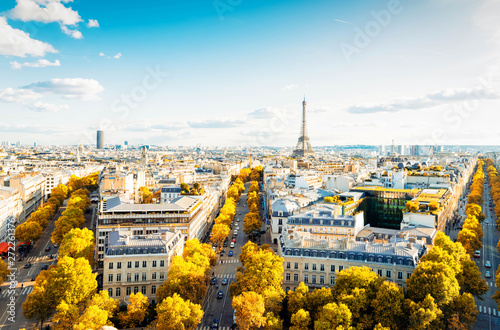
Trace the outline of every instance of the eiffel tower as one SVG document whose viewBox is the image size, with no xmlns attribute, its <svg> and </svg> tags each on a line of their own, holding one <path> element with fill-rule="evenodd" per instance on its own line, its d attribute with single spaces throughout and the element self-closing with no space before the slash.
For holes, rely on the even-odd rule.
<svg viewBox="0 0 500 330">
<path fill-rule="evenodd" d="M 302 101 L 303 109 L 302 119 L 301 134 L 299 138 L 297 145 L 291 156 L 292 158 L 298 158 L 315 157 L 315 153 L 311 146 L 307 132 L 306 113 L 306 102 L 304 97 L 303 103 Z"/>
</svg>

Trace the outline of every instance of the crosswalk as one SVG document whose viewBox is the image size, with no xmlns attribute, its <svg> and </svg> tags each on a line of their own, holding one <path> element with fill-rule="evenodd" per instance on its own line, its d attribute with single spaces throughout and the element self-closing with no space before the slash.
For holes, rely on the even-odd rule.
<svg viewBox="0 0 500 330">
<path fill-rule="evenodd" d="M 220 261 L 219 260 L 218 264 L 225 264 L 236 263 L 240 263 L 239 259 L 224 259 Z"/>
<path fill-rule="evenodd" d="M 210 330 L 212 329 L 211 326 L 199 326 L 198 325 L 197 330 Z M 221 330 L 229 330 L 233 327 L 219 327 L 216 329 Z"/>
<path fill-rule="evenodd" d="M 477 306 L 479 313 L 485 314 L 493 316 L 500 316 L 500 311 L 499 311 L 495 308 L 493 308 L 485 306 Z"/>
<path fill-rule="evenodd" d="M 29 262 L 35 262 L 43 260 L 54 260 L 59 256 L 57 255 L 58 254 L 54 255 L 53 259 L 49 259 L 49 257 L 47 255 L 43 256 L 31 256 L 24 258 L 24 261 Z"/>
<path fill-rule="evenodd" d="M 33 286 L 29 286 L 22 288 L 18 288 L 16 289 L 16 293 L 19 295 L 26 295 L 30 294 L 33 290 Z M 3 298 L 7 297 L 13 294 L 13 292 L 7 288 L 6 288 L 1 291 L 0 296 Z"/>
<path fill-rule="evenodd" d="M 492 281 L 494 282 L 491 282 L 487 281 L 486 284 L 490 287 L 496 287 L 496 285 L 497 287 L 496 282 Z"/>
<path fill-rule="evenodd" d="M 236 277 L 235 274 L 216 274 L 215 277 L 219 279 L 227 278 L 228 280 L 233 279 L 237 278 Z"/>
</svg>

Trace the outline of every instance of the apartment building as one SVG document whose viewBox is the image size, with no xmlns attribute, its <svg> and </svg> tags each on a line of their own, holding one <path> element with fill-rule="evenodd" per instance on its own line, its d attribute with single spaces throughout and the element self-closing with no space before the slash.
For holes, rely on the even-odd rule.
<svg viewBox="0 0 500 330">
<path fill-rule="evenodd" d="M 293 290 L 302 282 L 313 288 L 330 286 L 334 284 L 337 272 L 353 266 L 365 266 L 369 267 L 380 276 L 384 277 L 400 286 L 406 286 L 406 280 L 410 278 L 420 259 L 426 253 L 427 248 L 424 242 L 418 240 L 414 237 L 393 237 L 386 243 L 371 242 L 367 241 L 361 242 L 348 237 L 341 239 L 331 237 L 327 238 L 305 231 L 300 231 L 296 228 L 286 228 L 280 239 L 280 248 L 278 252 L 279 256 L 284 258 L 283 286 L 286 291 Z"/>
<path fill-rule="evenodd" d="M 132 230 L 111 231 L 105 240 L 105 249 L 103 257 L 103 289 L 108 291 L 110 297 L 126 302 L 132 293 L 140 292 L 149 299 L 150 303 L 155 303 L 156 291 L 166 279 L 173 257 L 182 254 L 184 243 L 184 236 L 180 231 L 160 230 L 153 234 L 141 235 L 134 234 Z"/>
<path fill-rule="evenodd" d="M 17 189 L 20 195 L 22 206 L 22 211 L 19 217 L 18 223 L 24 222 L 30 215 L 33 212 L 40 206 L 44 197 L 45 179 L 43 175 L 39 173 L 27 173 L 14 176 L 9 176 L 0 178 L 0 185 Z"/>
<path fill-rule="evenodd" d="M 22 212 L 22 204 L 20 196 L 19 191 L 15 188 L 0 186 L 0 242 L 6 242 L 7 240 L 9 223 L 11 225 L 15 225 L 19 219 Z"/>
<path fill-rule="evenodd" d="M 51 193 L 52 189 L 60 184 L 65 184 L 67 183 L 69 179 L 69 175 L 61 170 L 50 170 L 42 173 L 45 179 L 45 185 L 44 190 L 45 198 L 48 199 Z"/>
</svg>

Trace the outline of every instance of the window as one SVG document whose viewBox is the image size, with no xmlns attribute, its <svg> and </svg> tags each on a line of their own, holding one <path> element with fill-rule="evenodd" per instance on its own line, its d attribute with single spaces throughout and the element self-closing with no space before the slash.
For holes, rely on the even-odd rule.
<svg viewBox="0 0 500 330">
<path fill-rule="evenodd" d="M 141 293 L 144 295 L 146 295 L 146 286 L 142 286 L 141 289 Z"/>
<path fill-rule="evenodd" d="M 331 272 L 335 272 L 335 265 L 331 265 Z"/>
<path fill-rule="evenodd" d="M 153 261 L 152 262 L 152 267 L 156 267 L 157 265 L 157 261 L 155 260 Z"/>
<path fill-rule="evenodd" d="M 153 272 L 152 275 L 152 280 L 156 280 L 156 272 Z"/>
<path fill-rule="evenodd" d="M 294 269 L 298 269 L 298 262 L 295 262 L 294 265 Z"/>
<path fill-rule="evenodd" d="M 402 279 L 403 277 L 403 273 L 402 272 L 398 272 L 398 279 Z"/>
<path fill-rule="evenodd" d="M 147 261 L 143 261 L 142 263 L 142 267 L 145 268 L 147 267 Z"/>
<path fill-rule="evenodd" d="M 287 262 L 286 264 L 286 268 L 289 269 L 290 269 L 290 262 Z"/>
<path fill-rule="evenodd" d="M 116 280 L 117 282 L 121 282 L 121 274 L 117 274 Z"/>
<path fill-rule="evenodd" d="M 325 284 L 325 278 L 322 274 L 320 277 L 320 284 L 323 285 Z"/>
<path fill-rule="evenodd" d="M 132 268 L 132 262 L 127 262 L 127 268 Z"/>
<path fill-rule="evenodd" d="M 391 277 L 391 272 L 392 271 L 388 270 L 386 272 L 386 277 L 389 278 Z"/>
<path fill-rule="evenodd" d="M 283 219 L 279 219 L 278 221 L 278 225 L 281 225 L 279 226 L 283 225 L 282 220 Z"/>
<path fill-rule="evenodd" d="M 121 269 L 121 262 L 117 262 L 117 269 Z"/>
<path fill-rule="evenodd" d="M 147 280 L 147 276 L 145 272 L 143 272 L 142 275 L 142 281 L 146 281 Z"/>
<path fill-rule="evenodd" d="M 108 277 L 108 282 L 113 282 L 113 274 L 109 274 Z"/>
<path fill-rule="evenodd" d="M 135 286 L 134 289 L 134 294 L 137 294 L 139 290 L 138 286 Z"/>
<path fill-rule="evenodd" d="M 411 279 L 410 278 L 412 274 L 413 273 L 407 273 L 407 279 Z"/>
<path fill-rule="evenodd" d="M 314 271 L 318 270 L 316 268 L 316 264 L 311 265 L 313 266 L 312 270 Z"/>
<path fill-rule="evenodd" d="M 377 270 L 378 275 L 381 276 L 382 276 L 382 270 Z"/>
<path fill-rule="evenodd" d="M 164 272 L 160 272 L 160 280 L 164 280 Z"/>
<path fill-rule="evenodd" d="M 136 261 L 135 264 L 135 268 L 139 268 L 139 266 L 140 262 L 138 261 Z"/>
<path fill-rule="evenodd" d="M 154 284 L 151 288 L 151 294 L 155 294 L 156 292 L 156 287 Z"/>
<path fill-rule="evenodd" d="M 334 285 L 335 281 L 335 277 L 333 276 L 331 276 L 330 279 L 330 285 Z"/>
<path fill-rule="evenodd" d="M 324 271 L 325 269 L 324 264 L 321 264 L 320 267 L 320 271 Z"/>
<path fill-rule="evenodd" d="M 109 288 L 108 291 L 109 297 L 112 297 L 113 296 L 113 292 L 112 288 Z"/>
<path fill-rule="evenodd" d="M 160 267 L 164 267 L 165 265 L 165 264 L 164 260 L 160 260 Z"/>
<path fill-rule="evenodd" d="M 131 273 L 127 273 L 127 282 L 131 282 Z"/>
<path fill-rule="evenodd" d="M 294 274 L 294 282 L 298 282 L 298 274 Z"/>
<path fill-rule="evenodd" d="M 134 280 L 135 282 L 139 281 L 139 273 L 135 273 L 134 276 Z"/>
<path fill-rule="evenodd" d="M 307 270 L 309 269 L 308 264 L 309 263 L 305 263 L 304 265 L 304 269 Z"/>
<path fill-rule="evenodd" d="M 304 275 L 304 283 L 306 283 L 306 285 L 309 281 L 308 280 L 308 275 L 306 275 L 308 274 Z"/>
<path fill-rule="evenodd" d="M 343 270 L 343 266 L 339 266 L 339 272 Z"/>
<path fill-rule="evenodd" d="M 316 284 L 316 275 L 312 275 L 312 283 L 315 284 Z"/>
<path fill-rule="evenodd" d="M 113 264 L 111 261 L 108 265 L 109 270 L 110 269 L 113 269 Z"/>
<path fill-rule="evenodd" d="M 128 297 L 131 293 L 131 287 L 127 287 L 126 290 L 126 294 Z"/>
<path fill-rule="evenodd" d="M 286 281 L 290 281 L 290 273 L 286 273 L 285 279 Z"/>
<path fill-rule="evenodd" d="M 119 287 L 117 288 L 116 289 L 116 295 L 118 298 L 121 294 L 121 288 Z"/>
</svg>

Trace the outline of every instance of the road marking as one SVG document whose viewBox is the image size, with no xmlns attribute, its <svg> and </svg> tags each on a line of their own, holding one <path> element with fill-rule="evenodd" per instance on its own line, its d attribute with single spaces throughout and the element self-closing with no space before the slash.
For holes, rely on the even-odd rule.
<svg viewBox="0 0 500 330">
<path fill-rule="evenodd" d="M 482 313 L 482 306 L 478 306 L 479 312 L 480 313 Z"/>
</svg>

